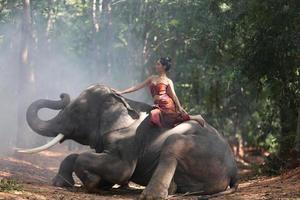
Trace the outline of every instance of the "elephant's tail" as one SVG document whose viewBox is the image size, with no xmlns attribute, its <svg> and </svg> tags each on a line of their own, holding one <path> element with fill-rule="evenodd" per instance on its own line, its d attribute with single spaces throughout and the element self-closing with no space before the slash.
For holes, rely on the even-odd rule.
<svg viewBox="0 0 300 200">
<path fill-rule="evenodd" d="M 174 197 L 182 197 L 186 196 L 197 195 L 197 199 L 200 200 L 208 200 L 208 199 L 217 197 L 234 193 L 238 188 L 238 176 L 236 175 L 230 179 L 229 186 L 231 188 L 224 191 L 213 194 L 205 195 L 200 195 L 203 194 L 203 191 L 188 192 L 184 194 L 180 195 L 172 195 L 167 198 L 168 199 L 170 199 Z"/>
<path fill-rule="evenodd" d="M 234 189 L 237 190 L 239 184 L 237 172 L 231 179 L 229 185 L 230 189 Z"/>
<path fill-rule="evenodd" d="M 202 195 L 197 197 L 198 200 L 207 200 L 211 198 L 215 198 L 220 196 L 232 194 L 235 192 L 236 192 L 237 188 L 231 188 L 225 191 L 210 195 Z"/>
<path fill-rule="evenodd" d="M 206 200 L 208 199 L 217 197 L 230 194 L 235 193 L 238 188 L 238 180 L 237 176 L 233 176 L 235 177 L 232 177 L 229 183 L 229 185 L 230 189 L 225 190 L 225 191 L 214 194 L 208 195 L 204 195 L 198 196 L 197 200 Z"/>
<path fill-rule="evenodd" d="M 26 116 L 27 122 L 31 129 L 38 133 L 38 134 L 49 137 L 53 137 L 57 136 L 57 134 L 63 131 L 63 130 L 60 124 L 62 116 L 61 112 L 56 116 L 50 120 L 46 121 L 42 120 L 38 117 L 38 111 L 43 108 L 47 108 L 55 110 L 60 110 L 65 108 L 70 102 L 70 96 L 64 93 L 60 95 L 61 100 L 56 101 L 52 100 L 42 99 L 36 101 L 31 104 L 27 110 Z"/>
</svg>

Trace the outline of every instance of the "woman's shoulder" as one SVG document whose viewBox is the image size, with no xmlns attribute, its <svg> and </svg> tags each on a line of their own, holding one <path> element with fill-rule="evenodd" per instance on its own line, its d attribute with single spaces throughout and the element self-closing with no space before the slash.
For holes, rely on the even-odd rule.
<svg viewBox="0 0 300 200">
<path fill-rule="evenodd" d="M 147 79 L 151 82 L 156 81 L 159 77 L 160 76 L 154 75 L 150 75 Z"/>
<path fill-rule="evenodd" d="M 169 78 L 167 78 L 168 85 L 169 84 L 173 84 L 173 81 Z"/>
<path fill-rule="evenodd" d="M 149 85 L 150 84 L 154 82 L 156 80 L 155 75 L 151 75 L 146 79 L 146 83 L 147 81 Z"/>
</svg>

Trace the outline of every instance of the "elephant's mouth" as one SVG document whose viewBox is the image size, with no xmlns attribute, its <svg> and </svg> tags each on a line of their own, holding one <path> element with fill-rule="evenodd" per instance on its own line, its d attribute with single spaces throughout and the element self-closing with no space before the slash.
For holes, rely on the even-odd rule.
<svg viewBox="0 0 300 200">
<path fill-rule="evenodd" d="M 42 151 L 46 150 L 62 141 L 64 137 L 64 135 L 60 133 L 61 134 L 59 134 L 54 138 L 46 144 L 42 146 L 30 149 L 18 149 L 17 151 L 21 153 L 38 153 Z"/>
</svg>

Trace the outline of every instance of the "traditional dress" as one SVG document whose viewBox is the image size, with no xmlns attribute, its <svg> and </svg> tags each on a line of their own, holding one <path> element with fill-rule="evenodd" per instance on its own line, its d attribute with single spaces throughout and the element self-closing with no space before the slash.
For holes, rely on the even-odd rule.
<svg viewBox="0 0 300 200">
<path fill-rule="evenodd" d="M 154 99 L 154 103 L 153 108 L 150 113 L 150 118 L 151 123 L 156 125 L 160 127 L 173 127 L 185 121 L 186 121 L 190 120 L 190 116 L 187 114 L 177 112 L 175 104 L 173 100 L 169 95 L 171 93 L 171 89 L 169 85 L 170 84 L 160 83 L 156 83 L 158 84 L 151 83 L 150 85 L 150 89 L 152 96 Z"/>
</svg>

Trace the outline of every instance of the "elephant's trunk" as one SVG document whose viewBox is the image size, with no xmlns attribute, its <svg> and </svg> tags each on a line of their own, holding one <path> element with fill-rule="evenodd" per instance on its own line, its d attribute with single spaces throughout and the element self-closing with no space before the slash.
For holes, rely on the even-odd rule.
<svg viewBox="0 0 300 200">
<path fill-rule="evenodd" d="M 39 134 L 45 136 L 50 137 L 54 137 L 58 135 L 59 133 L 63 132 L 63 127 L 61 127 L 61 122 L 62 114 L 60 113 L 56 116 L 50 120 L 46 121 L 42 120 L 38 117 L 38 111 L 42 108 L 47 108 L 56 110 L 60 110 L 65 108 L 70 102 L 70 98 L 68 94 L 61 94 L 60 96 L 61 100 L 56 101 L 43 99 L 33 102 L 29 107 L 26 114 L 27 122 L 32 129 L 33 130 Z"/>
</svg>

